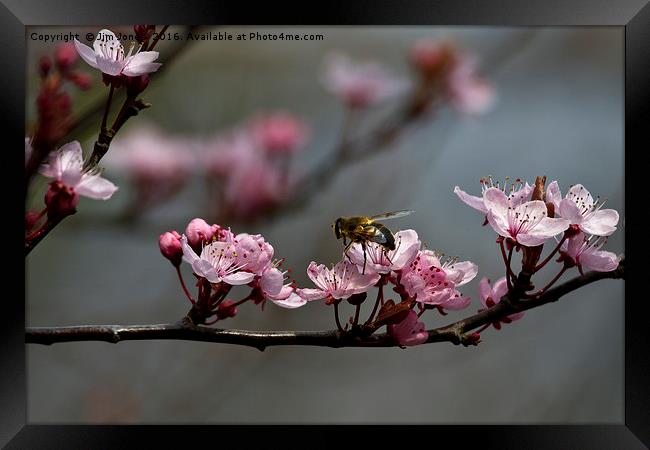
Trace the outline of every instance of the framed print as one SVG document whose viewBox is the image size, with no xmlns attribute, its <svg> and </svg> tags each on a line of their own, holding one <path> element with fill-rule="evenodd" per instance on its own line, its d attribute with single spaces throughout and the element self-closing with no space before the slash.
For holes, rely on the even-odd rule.
<svg viewBox="0 0 650 450">
<path fill-rule="evenodd" d="M 495 448 L 643 448 L 648 445 L 648 342 L 646 302 L 632 290 L 640 249 L 633 216 L 643 202 L 640 154 L 646 146 L 649 7 L 642 0 L 607 4 L 587 0 L 562 3 L 412 1 L 399 7 L 389 0 L 293 9 L 277 4 L 256 7 L 233 3 L 142 3 L 119 9 L 81 1 L 50 7 L 44 2 L 5 2 L 2 9 L 5 89 L 1 90 L 11 148 L 24 138 L 25 166 L 21 196 L 24 268 L 5 278 L 7 287 L 24 276 L 24 303 L 7 293 L 3 321 L 2 443 L 14 448 L 122 448 L 137 437 L 170 444 L 173 437 L 203 439 L 247 425 L 266 433 L 289 431 L 286 425 L 423 425 L 412 431 Z"/>
</svg>

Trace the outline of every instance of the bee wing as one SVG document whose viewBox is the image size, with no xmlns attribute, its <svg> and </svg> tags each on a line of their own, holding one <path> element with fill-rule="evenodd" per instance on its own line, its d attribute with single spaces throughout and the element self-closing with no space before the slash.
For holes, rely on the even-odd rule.
<svg viewBox="0 0 650 450">
<path fill-rule="evenodd" d="M 406 216 L 411 214 L 415 212 L 416 211 L 410 210 L 401 210 L 399 211 L 389 212 L 373 216 L 370 216 L 370 219 L 375 220 L 383 220 L 394 219 Z"/>
<path fill-rule="evenodd" d="M 387 238 L 384 234 L 377 226 L 370 224 L 362 226 L 359 226 L 356 231 L 356 234 L 362 236 L 368 241 L 375 242 L 380 244 L 384 244 L 388 242 Z"/>
</svg>

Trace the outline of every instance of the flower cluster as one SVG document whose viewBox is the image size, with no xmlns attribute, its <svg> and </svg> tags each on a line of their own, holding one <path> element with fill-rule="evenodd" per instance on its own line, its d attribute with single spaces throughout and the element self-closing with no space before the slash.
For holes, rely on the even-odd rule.
<svg viewBox="0 0 650 450">
<path fill-rule="evenodd" d="M 278 111 L 254 116 L 250 121 L 226 134 L 217 135 L 202 145 L 203 166 L 215 198 L 219 199 L 221 216 L 233 219 L 253 220 L 286 200 L 290 194 L 296 178 L 291 176 L 291 158 L 304 147 L 309 137 L 309 130 L 306 124 L 298 117 L 283 111 Z"/>
<path fill-rule="evenodd" d="M 454 192 L 463 202 L 484 214 L 486 218 L 484 225 L 489 224 L 499 237 L 497 241 L 501 247 L 501 251 L 506 270 L 506 276 L 500 279 L 491 287 L 486 277 L 482 280 L 480 286 L 480 300 L 484 307 L 493 308 L 517 281 L 512 266 L 512 250 L 522 251 L 522 272 L 529 278 L 544 267 L 558 252 L 562 267 L 547 285 L 536 292 L 523 294 L 527 298 L 536 298 L 548 290 L 570 268 L 577 267 L 582 275 L 584 269 L 605 272 L 614 271 L 619 265 L 618 255 L 601 249 L 608 237 L 615 232 L 619 219 L 618 211 L 603 208 L 604 203 L 594 198 L 582 184 L 572 185 L 563 199 L 558 181 L 553 181 L 545 187 L 546 177 L 538 177 L 533 186 L 518 179 L 511 183 L 506 182 L 502 185 L 489 177 L 481 180 L 483 194 L 479 197 L 470 195 L 456 186 Z M 539 262 L 544 244 L 548 241 L 554 243 L 554 248 L 543 261 Z M 523 313 L 515 313 L 494 324 L 495 328 L 500 329 L 500 322 L 507 323 L 520 318 Z M 532 284 L 524 287 L 528 290 L 533 290 Z M 509 251 L 507 257 L 504 242 Z"/>
<path fill-rule="evenodd" d="M 389 250 L 374 242 L 365 243 L 365 251 L 361 244 L 353 244 L 340 262 L 330 269 L 311 261 L 306 273 L 317 287 L 297 289 L 298 296 L 310 301 L 324 298 L 327 304 L 337 304 L 344 299 L 355 305 L 359 305 L 365 300 L 368 290 L 375 285 L 379 288 L 377 303 L 381 308 L 376 320 L 373 313 L 364 326 L 372 330 L 383 325 L 389 325 L 388 330 L 400 345 L 416 345 L 424 336 L 422 322 L 417 321 L 417 314 L 412 310 L 416 305 L 422 314 L 427 309 L 435 309 L 439 311 L 464 309 L 470 304 L 470 298 L 462 295 L 457 288 L 471 281 L 478 274 L 478 266 L 468 261 L 449 260 L 442 262 L 439 254 L 423 248 L 416 232 L 412 228 L 395 233 L 395 250 Z M 383 286 L 388 283 L 393 284 L 393 291 L 400 296 L 401 302 L 396 304 L 391 300 L 384 301 Z M 352 320 L 352 327 L 358 326 L 358 321 Z"/>
<path fill-rule="evenodd" d="M 197 145 L 194 140 L 186 138 L 168 135 L 158 128 L 151 125 L 145 125 L 116 138 L 111 146 L 111 151 L 104 160 L 106 166 L 117 172 L 123 172 L 129 180 L 135 191 L 135 196 L 133 200 L 133 208 L 140 210 L 160 203 L 168 199 L 180 190 L 190 179 L 196 164 L 195 152 L 191 151 Z"/>
<path fill-rule="evenodd" d="M 182 235 L 175 231 L 163 233 L 158 240 L 161 253 L 176 267 L 183 288 L 188 298 L 194 306 L 194 310 L 200 320 L 207 324 L 206 319 L 215 316 L 214 321 L 222 318 L 234 316 L 236 306 L 250 300 L 257 304 L 263 304 L 268 300 L 279 306 L 286 308 L 295 308 L 304 305 L 306 301 L 297 295 L 292 283 L 284 283 L 286 271 L 279 270 L 281 262 L 274 260 L 274 249 L 260 234 L 254 235 L 245 233 L 237 234 L 216 224 L 210 225 L 202 219 L 196 218 L 190 221 Z M 186 288 L 180 270 L 181 260 L 189 264 L 196 279 L 199 292 L 197 301 Z M 237 302 L 226 298 L 232 287 L 246 285 L 252 288 L 248 296 Z"/>
<path fill-rule="evenodd" d="M 408 88 L 408 83 L 405 79 L 392 75 L 389 71 L 379 64 L 371 61 L 363 62 L 354 62 L 346 55 L 339 53 L 332 53 L 325 59 L 322 82 L 326 89 L 338 97 L 349 109 L 363 109 L 377 104 L 403 92 Z"/>
<path fill-rule="evenodd" d="M 483 188 L 481 197 L 469 195 L 456 186 L 454 191 L 461 200 L 470 206 L 486 214 L 486 219 L 496 233 L 514 245 L 528 247 L 538 246 L 548 240 L 564 233 L 562 253 L 576 265 L 580 265 L 579 260 L 581 255 L 586 255 L 587 269 L 608 271 L 616 269 L 615 256 L 610 253 L 606 256 L 599 252 L 595 258 L 590 257 L 603 245 L 604 239 L 593 238 L 610 236 L 616 229 L 619 218 L 618 211 L 611 209 L 602 209 L 604 202 L 594 200 L 589 191 L 581 184 L 572 185 L 563 199 L 557 181 L 550 182 L 545 193 L 534 200 L 533 186 L 518 179 L 510 185 L 506 183 L 501 187 L 489 178 L 481 180 Z"/>
<path fill-rule="evenodd" d="M 41 80 L 41 85 L 36 101 L 38 116 L 38 123 L 34 135 L 26 140 L 26 168 L 29 173 L 34 173 L 42 161 L 47 158 L 48 153 L 56 147 L 68 132 L 72 123 L 72 99 L 69 93 L 64 89 L 67 81 L 81 90 L 88 90 L 92 84 L 89 74 L 74 68 L 78 57 L 73 45 L 69 43 L 56 45 L 53 55 L 44 55 L 39 59 L 38 67 Z"/>
<path fill-rule="evenodd" d="M 411 63 L 420 76 L 421 86 L 418 108 L 427 109 L 436 99 L 442 99 L 447 101 L 460 112 L 466 114 L 481 114 L 487 112 L 493 105 L 495 101 L 494 89 L 485 81 L 478 74 L 476 57 L 463 52 L 450 42 L 425 39 L 416 42 L 411 50 L 410 57 Z"/>
</svg>

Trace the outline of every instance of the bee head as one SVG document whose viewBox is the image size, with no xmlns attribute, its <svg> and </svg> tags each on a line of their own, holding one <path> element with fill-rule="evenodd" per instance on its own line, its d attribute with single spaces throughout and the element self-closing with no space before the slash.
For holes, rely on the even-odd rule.
<svg viewBox="0 0 650 450">
<path fill-rule="evenodd" d="M 332 229 L 333 227 L 337 239 L 340 239 L 342 236 L 341 228 L 342 226 L 342 219 L 340 218 L 338 218 L 334 224 L 332 225 Z"/>
</svg>

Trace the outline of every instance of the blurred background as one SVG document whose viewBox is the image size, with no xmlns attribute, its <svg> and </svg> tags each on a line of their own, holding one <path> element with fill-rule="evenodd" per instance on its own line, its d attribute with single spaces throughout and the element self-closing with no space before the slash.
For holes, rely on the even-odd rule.
<svg viewBox="0 0 650 450">
<path fill-rule="evenodd" d="M 102 163 L 106 177 L 120 187 L 108 202 L 81 199 L 77 214 L 66 219 L 27 257 L 27 326 L 161 323 L 178 321 L 189 309 L 170 263 L 159 255 L 158 236 L 169 229 L 181 232 L 194 216 L 218 221 L 238 232 L 262 233 L 302 287 L 312 287 L 304 271 L 311 260 L 327 264 L 339 260 L 342 247 L 329 226 L 339 215 L 370 214 L 413 208 L 415 214 L 391 223 L 393 229 L 413 228 L 428 246 L 479 264 L 479 276 L 461 290 L 474 299 L 470 308 L 443 317 L 431 311 L 422 316 L 428 327 L 441 326 L 473 313 L 480 307 L 476 290 L 481 277 L 502 277 L 502 261 L 491 229 L 481 227 L 483 217 L 453 195 L 454 185 L 478 195 L 480 177 L 519 177 L 532 183 L 538 174 L 558 180 L 564 194 L 571 184 L 581 183 L 621 213 L 620 229 L 610 238 L 606 250 L 623 252 L 623 30 L 618 28 L 388 27 L 260 28 L 203 28 L 199 31 L 323 34 L 323 41 L 211 41 L 158 43 L 162 68 L 141 96 L 153 106 L 127 122 Z M 264 351 L 228 345 L 173 341 L 124 342 L 116 345 L 98 342 L 27 346 L 28 416 L 31 423 L 623 423 L 623 282 L 603 281 L 567 295 L 561 302 L 530 311 L 521 321 L 485 332 L 478 348 L 435 343 L 406 349 L 340 349 L 273 346 Z M 397 95 L 348 119 L 341 101 L 323 86 L 324 57 L 339 50 L 355 60 L 375 60 L 395 77 L 418 81 L 408 56 L 415 41 L 425 38 L 449 40 L 477 59 L 477 72 L 493 91 L 494 103 L 482 114 L 467 114 L 448 104 L 425 115 L 367 157 L 341 167 L 300 206 L 272 214 L 241 214 L 216 205 L 226 202 L 228 179 L 206 170 L 205 153 L 236 147 L 227 136 L 256 118 L 280 111 L 298 119 L 307 131 L 299 149 L 291 156 L 289 174 L 309 174 L 332 158 L 345 122 L 352 134 L 371 128 L 397 109 L 405 96 Z M 334 328 L 332 309 L 319 301 L 295 310 L 244 304 L 236 317 L 217 324 L 221 327 L 260 330 L 314 330 Z M 127 156 L 139 136 L 161 165 L 174 150 L 187 165 L 166 167 L 168 175 L 158 181 L 135 176 Z M 80 60 L 75 67 L 90 73 L 94 85 L 88 90 L 71 89 L 74 115 L 81 118 L 108 94 L 97 72 Z M 28 133 L 35 116 L 39 57 L 52 53 L 54 45 L 29 40 Z M 101 115 L 95 115 L 71 134 L 89 152 L 97 135 Z M 36 180 L 29 201 L 41 209 L 46 180 Z M 98 32 L 96 28 L 38 28 L 34 32 Z M 274 198 L 271 211 L 286 200 Z M 116 27 L 113 31 L 133 32 L 131 27 Z"/>
</svg>

